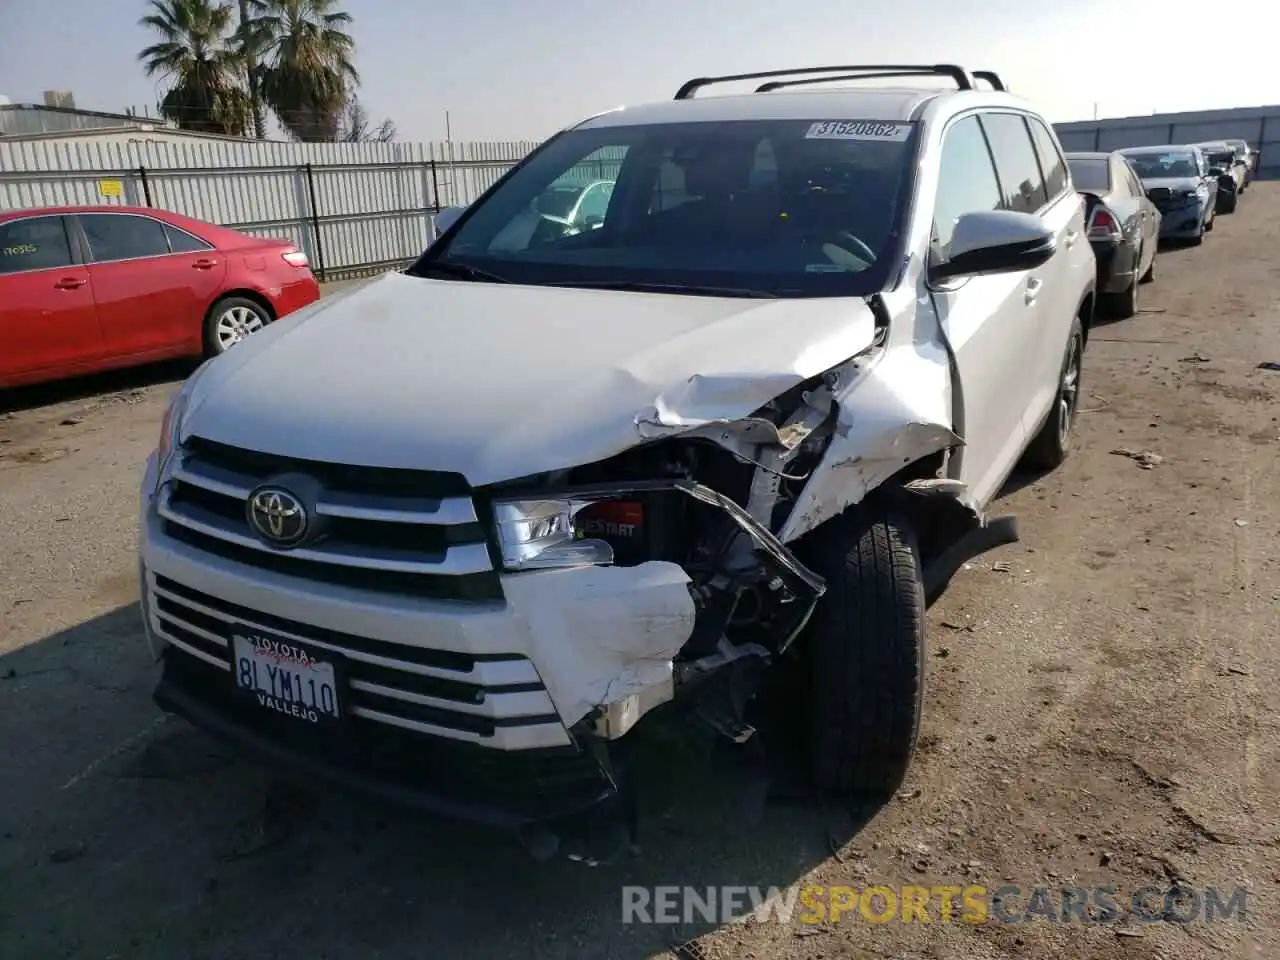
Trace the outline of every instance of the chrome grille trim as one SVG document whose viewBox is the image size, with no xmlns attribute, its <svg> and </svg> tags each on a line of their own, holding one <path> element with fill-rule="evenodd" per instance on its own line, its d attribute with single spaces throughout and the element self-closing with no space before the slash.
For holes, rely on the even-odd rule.
<svg viewBox="0 0 1280 960">
<path fill-rule="evenodd" d="M 201 595 L 195 589 L 177 584 L 170 590 L 149 570 L 147 574 L 148 610 L 151 630 L 175 649 L 229 674 L 231 670 L 230 635 L 235 627 L 293 640 L 319 650 L 331 651 L 347 661 L 349 676 L 344 712 L 352 716 L 429 735 L 504 750 L 534 749 L 567 746 L 572 742 L 533 663 L 519 654 L 496 660 L 472 660 L 469 669 L 452 670 L 369 653 L 354 647 L 362 638 L 351 637 L 352 646 L 310 636 L 302 623 L 299 631 L 282 630 L 276 625 L 267 626 L 217 608 L 218 599 L 208 595 L 203 603 L 185 594 Z M 474 698 L 435 696 L 397 687 L 394 673 L 372 680 L 359 677 L 361 663 L 401 675 L 407 685 L 416 677 L 448 681 L 478 689 Z M 443 715 L 438 724 L 411 715 L 414 707 L 434 710 Z M 208 618 L 226 626 L 221 633 L 191 621 Z M 477 722 L 493 722 L 491 733 L 461 728 Z M 222 655 L 196 647 L 196 638 L 214 646 Z M 445 726 L 449 714 L 457 716 L 460 727 Z M 419 648 L 398 644 L 407 651 Z"/>
<path fill-rule="evenodd" d="M 298 460 L 208 441 L 194 435 L 186 440 L 163 479 L 155 504 L 166 534 L 193 547 L 241 563 L 304 579 L 381 593 L 480 603 L 502 600 L 501 583 L 489 541 L 490 535 L 464 476 L 456 473 L 410 470 Z M 250 523 L 247 506 L 256 489 L 276 478 L 306 495 L 312 522 L 311 538 L 289 549 L 267 541 Z"/>
<path fill-rule="evenodd" d="M 166 484 L 158 498 L 157 511 L 163 519 L 201 534 L 267 554 L 283 555 L 300 560 L 368 570 L 430 575 L 460 575 L 489 572 L 494 569 L 486 543 L 456 544 L 448 547 L 439 561 L 399 559 L 390 551 L 379 551 L 352 546 L 344 547 L 344 552 L 304 547 L 283 551 L 269 546 L 254 536 L 237 531 L 216 515 L 188 507 L 182 510 L 175 509 L 172 501 L 173 489 Z M 412 555 L 410 551 L 397 552 Z"/>
<path fill-rule="evenodd" d="M 396 523 L 431 525 L 455 525 L 479 522 L 473 502 L 470 497 L 453 497 L 437 499 L 400 497 L 362 497 L 340 492 L 333 492 L 320 499 L 316 506 L 316 513 L 323 516 Z M 234 499 L 245 500 L 262 479 L 217 467 L 185 455 L 172 472 L 173 479 Z"/>
<path fill-rule="evenodd" d="M 273 626 L 265 627 L 175 594 L 156 584 L 152 580 L 150 590 L 153 598 L 160 597 L 204 615 L 232 624 L 239 624 L 249 628 L 266 630 L 274 635 L 303 643 L 309 646 L 337 653 L 351 660 L 430 678 L 458 681 L 488 687 L 541 684 L 541 680 L 531 661 L 524 658 L 498 661 L 479 661 L 467 673 L 389 658 L 349 648 Z"/>
</svg>

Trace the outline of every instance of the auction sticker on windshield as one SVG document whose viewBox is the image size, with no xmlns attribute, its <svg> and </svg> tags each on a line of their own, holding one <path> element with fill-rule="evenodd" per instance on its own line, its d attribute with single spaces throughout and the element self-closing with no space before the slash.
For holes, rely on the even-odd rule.
<svg viewBox="0 0 1280 960">
<path fill-rule="evenodd" d="M 910 124 L 876 121 L 854 120 L 836 121 L 832 120 L 813 123 L 806 134 L 806 139 L 829 139 L 883 141 L 905 141 L 910 133 Z"/>
<path fill-rule="evenodd" d="M 333 663 L 320 660 L 290 639 L 273 637 L 255 632 L 249 635 L 233 635 L 233 671 L 237 688 L 254 698 L 261 707 L 304 722 L 316 724 L 337 721 L 340 716 L 337 674 Z"/>
</svg>

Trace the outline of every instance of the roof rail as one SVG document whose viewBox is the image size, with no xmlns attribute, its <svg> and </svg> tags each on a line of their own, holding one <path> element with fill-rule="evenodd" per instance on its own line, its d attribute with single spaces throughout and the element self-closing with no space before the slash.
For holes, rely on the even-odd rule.
<svg viewBox="0 0 1280 960">
<path fill-rule="evenodd" d="M 696 78 L 686 81 L 676 93 L 674 100 L 691 99 L 696 91 L 711 84 L 749 80 L 778 78 L 792 76 L 838 73 L 877 74 L 887 72 L 911 71 L 911 75 L 933 75 L 948 76 L 956 82 L 959 89 L 966 90 L 974 88 L 973 77 L 961 66 L 944 64 L 930 65 L 907 64 L 903 65 L 850 65 L 790 69 Z"/>
<path fill-rule="evenodd" d="M 977 80 L 984 80 L 989 83 L 994 90 L 1005 92 L 1007 88 L 997 73 L 993 71 L 985 70 L 976 70 L 972 72 L 973 78 Z"/>
<path fill-rule="evenodd" d="M 912 70 L 896 70 L 814 77 L 790 80 L 776 80 L 767 82 L 756 88 L 755 93 L 763 93 L 781 89 L 799 86 L 855 80 L 878 78 L 913 77 L 934 75 L 932 70 L 910 69 Z"/>
</svg>

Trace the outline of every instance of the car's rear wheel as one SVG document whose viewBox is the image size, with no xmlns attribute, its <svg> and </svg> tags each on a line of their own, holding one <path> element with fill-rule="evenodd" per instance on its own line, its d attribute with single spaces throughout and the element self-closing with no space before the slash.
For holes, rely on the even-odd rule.
<svg viewBox="0 0 1280 960">
<path fill-rule="evenodd" d="M 205 348 L 207 356 L 218 356 L 271 322 L 272 318 L 270 312 L 260 304 L 247 298 L 231 296 L 221 299 L 213 305 L 206 318 L 204 336 Z"/>
<path fill-rule="evenodd" d="M 1102 305 L 1107 314 L 1115 319 L 1129 319 L 1137 314 L 1139 306 L 1139 281 L 1135 273 L 1126 289 L 1118 294 L 1108 294 L 1103 298 Z M 1141 265 L 1143 252 L 1140 248 L 1136 253 L 1134 262 L 1135 268 Z"/>
<path fill-rule="evenodd" d="M 829 585 L 814 614 L 803 641 L 808 665 L 810 767 L 815 786 L 822 792 L 851 801 L 875 803 L 890 799 L 904 779 L 916 745 L 923 702 L 925 650 L 925 599 L 915 535 L 905 519 L 865 503 L 818 529 L 813 540 L 814 566 Z"/>
<path fill-rule="evenodd" d="M 1053 407 L 1040 430 L 1030 443 L 1024 455 L 1024 462 L 1029 466 L 1041 469 L 1053 469 L 1061 465 L 1069 454 L 1072 434 L 1080 393 L 1084 340 L 1082 325 L 1078 316 L 1073 326 L 1062 364 L 1057 394 Z"/>
<path fill-rule="evenodd" d="M 1155 273 L 1156 255 L 1153 254 L 1150 264 L 1144 273 L 1140 276 L 1140 283 L 1146 284 L 1155 281 Z"/>
</svg>

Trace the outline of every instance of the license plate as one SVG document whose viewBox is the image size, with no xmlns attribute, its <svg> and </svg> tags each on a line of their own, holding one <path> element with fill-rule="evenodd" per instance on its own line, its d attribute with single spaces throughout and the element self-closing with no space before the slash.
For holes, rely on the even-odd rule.
<svg viewBox="0 0 1280 960">
<path fill-rule="evenodd" d="M 237 688 L 254 699 L 261 707 L 304 722 L 316 724 L 336 721 L 340 718 L 339 687 L 334 663 L 318 659 L 312 652 L 291 640 L 254 632 L 233 636 L 233 671 Z"/>
</svg>

